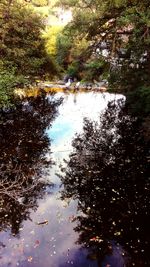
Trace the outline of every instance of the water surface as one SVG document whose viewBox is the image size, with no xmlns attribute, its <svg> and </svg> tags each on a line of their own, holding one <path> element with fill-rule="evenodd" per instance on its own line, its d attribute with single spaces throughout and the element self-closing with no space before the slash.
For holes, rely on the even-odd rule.
<svg viewBox="0 0 150 267">
<path fill-rule="evenodd" d="M 99 222 L 101 215 L 98 211 L 105 207 L 103 201 L 99 196 L 99 179 L 101 178 L 96 176 L 97 167 L 93 158 L 88 161 L 83 158 L 85 151 L 79 149 L 77 144 L 74 138 L 76 134 L 87 134 L 83 120 L 85 117 L 93 121 L 99 121 L 100 114 L 103 114 L 107 106 L 108 101 L 122 99 L 121 95 L 95 93 L 91 93 L 68 94 L 59 93 L 54 96 L 49 95 L 44 99 L 39 98 L 24 102 L 23 107 L 18 107 L 18 112 L 11 115 L 8 120 L 4 121 L 1 132 L 1 169 L 3 185 L 1 187 L 1 217 L 0 250 L 1 254 L 0 261 L 2 267 L 14 266 L 29 267 L 65 267 L 69 266 L 82 267 L 125 267 L 131 256 L 124 245 L 132 240 L 125 240 L 123 244 L 118 238 L 121 234 L 120 230 L 116 226 L 115 233 L 111 234 L 111 225 L 120 224 L 116 221 L 112 221 L 109 208 L 106 217 L 106 228 L 101 226 Z M 93 169 L 95 171 L 96 183 L 90 178 L 89 173 L 93 173 Z M 142 257 L 139 257 L 139 266 L 147 266 Z M 115 196 L 111 196 L 115 199 L 117 191 L 111 185 L 111 191 Z M 13 188 L 8 190 L 9 186 L 5 182 L 10 180 Z M 83 185 L 80 184 L 80 177 L 87 177 L 86 183 L 82 178 Z M 103 138 L 111 131 L 108 127 L 104 134 Z M 86 151 L 92 155 L 91 149 L 87 146 Z M 87 135 L 85 144 L 88 144 L 89 140 Z M 77 168 L 81 166 L 85 173 Z M 111 143 L 109 134 L 108 144 Z M 133 259 L 131 266 L 136 263 Z M 63 103 L 59 100 L 63 96 Z M 112 125 L 108 118 L 108 125 Z M 108 201 L 106 201 L 106 208 L 108 208 Z M 116 206 L 119 212 L 121 207 Z M 137 243 L 139 238 L 137 230 Z M 106 190 L 106 195 L 111 193 Z M 107 183 L 107 177 L 105 177 L 105 183 Z M 20 188 L 16 185 L 20 182 Z M 68 161 L 68 163 L 64 162 L 64 159 Z M 60 179 L 58 173 L 62 175 Z M 98 166 L 101 166 L 100 161 Z M 73 162 L 73 169 L 71 165 Z"/>
</svg>

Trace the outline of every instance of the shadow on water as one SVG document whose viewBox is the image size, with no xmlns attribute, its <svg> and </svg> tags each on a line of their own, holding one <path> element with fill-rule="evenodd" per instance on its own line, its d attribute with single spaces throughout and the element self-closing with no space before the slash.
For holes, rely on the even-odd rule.
<svg viewBox="0 0 150 267">
<path fill-rule="evenodd" d="M 88 119 L 84 119 L 83 134 L 77 134 L 72 143 L 73 151 L 70 155 L 65 168 L 62 167 L 62 172 L 61 179 L 63 186 L 61 196 L 62 200 L 71 199 L 77 200 L 78 211 L 81 213 L 75 218 L 76 224 L 74 229 L 79 235 L 77 243 L 81 245 L 88 250 L 87 258 L 90 260 L 96 260 L 99 267 L 125 267 L 134 266 L 139 267 L 150 266 L 149 246 L 150 244 L 150 213 L 150 209 L 148 167 L 148 146 L 142 137 L 142 132 L 139 125 L 138 120 L 127 115 L 124 107 L 119 108 L 124 104 L 118 101 L 118 104 L 111 102 L 98 123 Z M 86 265 L 90 267 L 95 265 Z"/>
<path fill-rule="evenodd" d="M 35 211 L 37 207 L 37 200 L 43 197 L 47 183 L 41 179 L 44 172 L 46 172 L 46 167 L 51 167 L 52 161 L 46 157 L 46 153 L 50 153 L 50 141 L 45 132 L 46 127 L 51 127 L 52 122 L 56 115 L 58 106 L 61 102 L 61 100 L 54 100 L 53 97 L 47 98 L 44 94 L 35 98 L 31 97 L 26 99 L 22 102 L 17 103 L 15 110 L 5 112 L 1 112 L 0 117 L 0 186 L 0 230 L 10 230 L 14 236 L 15 235 L 19 234 L 20 227 L 23 220 L 30 219 L 30 211 L 33 210 Z M 4 246 L 1 243 L 0 246 Z"/>
<path fill-rule="evenodd" d="M 122 96 L 110 94 L 101 94 L 89 92 L 73 94 L 42 95 L 35 98 L 31 97 L 24 99 L 23 103 L 18 103 L 15 110 L 0 114 L 0 174 L 1 178 L 0 193 L 0 266 L 5 267 L 72 267 L 150 267 L 150 260 L 148 248 L 149 244 L 149 185 L 147 164 L 148 160 L 148 146 L 142 138 L 142 133 L 137 120 L 129 117 L 123 107 Z M 105 111 L 109 100 L 116 100 L 111 103 Z M 63 104 L 59 106 L 62 102 L 61 95 L 64 99 Z M 60 174 L 61 182 L 56 173 Z M 60 163 L 63 167 L 61 172 Z"/>
</svg>

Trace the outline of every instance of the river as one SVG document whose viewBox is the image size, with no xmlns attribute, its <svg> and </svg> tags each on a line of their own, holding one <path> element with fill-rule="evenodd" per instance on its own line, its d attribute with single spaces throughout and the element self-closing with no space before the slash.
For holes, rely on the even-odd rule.
<svg viewBox="0 0 150 267">
<path fill-rule="evenodd" d="M 138 210 L 130 203 L 138 204 L 142 199 L 143 193 L 141 183 L 143 176 L 140 181 L 140 186 L 135 182 L 126 187 L 132 178 L 130 174 L 138 165 L 139 157 L 136 164 L 130 164 L 136 153 L 133 148 L 134 156 L 132 154 L 132 143 L 125 158 L 122 154 L 124 143 L 118 142 L 119 154 L 111 154 L 115 149 L 115 143 L 117 139 L 115 132 L 115 116 L 115 112 L 112 106 L 109 113 L 105 114 L 106 109 L 109 101 L 125 99 L 122 95 L 117 95 L 106 93 L 83 92 L 81 93 L 58 93 L 54 95 L 48 95 L 44 98 L 31 98 L 26 100 L 7 116 L 1 123 L 0 139 L 1 149 L 1 165 L 2 183 L 0 189 L 1 196 L 0 201 L 0 266 L 5 267 L 29 267 L 102 267 L 148 266 L 150 260 L 147 252 L 148 242 L 145 232 L 149 233 L 147 223 L 141 223 L 141 213 L 136 214 Z M 123 124 L 123 134 L 128 126 L 132 133 L 132 128 L 127 117 L 126 121 L 127 127 Z M 98 120 L 102 114 L 106 115 L 107 123 Z M 127 168 L 123 176 L 122 157 Z M 146 205 L 144 212 L 148 210 L 147 204 L 148 200 L 146 196 L 143 205 Z M 134 189 L 138 194 L 136 201 L 132 195 Z M 144 172 L 145 165 L 141 163 L 140 173 Z M 100 134 L 99 125 L 106 127 Z M 106 157 L 108 167 L 104 166 L 103 161 Z M 110 116 L 114 111 L 114 116 L 111 121 Z M 124 177 L 128 177 L 124 187 Z M 141 158 L 145 152 L 141 149 Z M 106 180 L 104 187 L 102 178 Z M 117 158 L 115 165 L 113 157 Z M 94 127 L 90 123 L 95 121 Z M 100 171 L 105 168 L 105 173 Z M 144 181 L 144 189 L 147 186 Z M 120 183 L 118 177 L 122 178 Z M 84 121 L 84 117 L 89 119 Z M 100 143 L 102 139 L 104 144 Z M 112 183 L 110 180 L 112 175 Z"/>
</svg>

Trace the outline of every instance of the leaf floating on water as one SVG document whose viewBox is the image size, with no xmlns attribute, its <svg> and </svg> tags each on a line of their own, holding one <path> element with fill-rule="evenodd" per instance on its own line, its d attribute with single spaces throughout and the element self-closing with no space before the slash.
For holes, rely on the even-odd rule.
<svg viewBox="0 0 150 267">
<path fill-rule="evenodd" d="M 40 245 L 40 241 L 38 240 L 36 240 L 34 246 L 34 248 L 36 248 Z"/>
<path fill-rule="evenodd" d="M 96 237 L 94 237 L 89 240 L 91 241 L 96 241 Z"/>
<path fill-rule="evenodd" d="M 121 232 L 117 231 L 119 232 L 115 232 L 114 235 L 116 236 L 120 236 L 121 234 Z"/>
<path fill-rule="evenodd" d="M 62 206 L 65 208 L 69 206 L 69 204 L 70 200 L 63 200 L 62 202 Z"/>
<path fill-rule="evenodd" d="M 57 211 L 56 216 L 59 222 L 63 220 L 62 217 L 62 213 L 61 215 L 60 211 Z"/>
<path fill-rule="evenodd" d="M 69 221 L 72 222 L 76 221 L 76 217 L 73 215 L 71 216 L 69 216 Z"/>
<path fill-rule="evenodd" d="M 28 258 L 28 262 L 32 262 L 33 259 L 32 256 L 29 256 Z"/>
<path fill-rule="evenodd" d="M 40 225 L 45 225 L 46 224 L 47 225 L 48 224 L 48 220 L 46 220 L 42 222 L 38 222 L 35 224 Z"/>
<path fill-rule="evenodd" d="M 96 237 L 90 238 L 90 241 L 100 242 L 99 243 L 103 242 L 103 238 L 102 240 L 99 236 L 94 236 Z"/>
<path fill-rule="evenodd" d="M 4 245 L 0 240 L 0 247 L 5 248 L 7 246 L 5 245 Z"/>
<path fill-rule="evenodd" d="M 30 233 L 33 235 L 35 235 L 35 231 L 33 229 Z"/>
</svg>

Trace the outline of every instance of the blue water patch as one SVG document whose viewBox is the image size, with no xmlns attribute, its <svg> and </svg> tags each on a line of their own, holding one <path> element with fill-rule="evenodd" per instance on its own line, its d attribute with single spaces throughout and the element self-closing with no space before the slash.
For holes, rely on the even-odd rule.
<svg viewBox="0 0 150 267">
<path fill-rule="evenodd" d="M 52 128 L 46 131 L 46 132 L 48 136 L 52 141 L 53 144 L 57 144 L 60 140 L 60 139 L 62 140 L 65 136 L 66 138 L 66 134 L 69 135 L 72 133 L 72 125 L 71 127 L 70 122 L 67 122 L 60 125 L 60 122 L 56 121 L 58 122 L 54 123 Z"/>
</svg>

